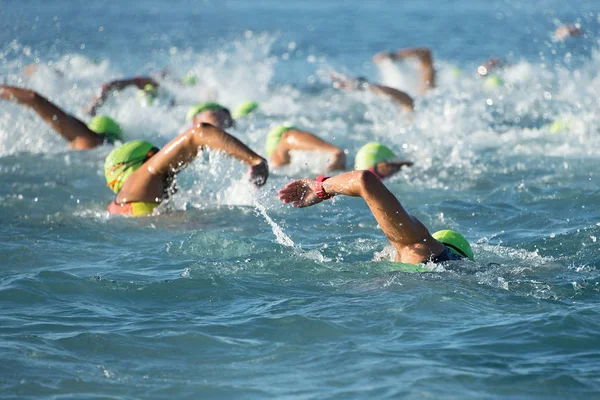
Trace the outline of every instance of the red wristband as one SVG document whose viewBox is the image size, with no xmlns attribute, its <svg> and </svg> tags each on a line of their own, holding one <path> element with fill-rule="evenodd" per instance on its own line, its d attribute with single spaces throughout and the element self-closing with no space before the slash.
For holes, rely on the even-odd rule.
<svg viewBox="0 0 600 400">
<path fill-rule="evenodd" d="M 328 179 L 330 178 L 323 175 L 319 175 L 316 179 L 316 189 L 315 193 L 320 199 L 325 200 L 329 199 L 334 196 L 331 194 L 326 193 L 323 187 L 323 182 Z"/>
</svg>

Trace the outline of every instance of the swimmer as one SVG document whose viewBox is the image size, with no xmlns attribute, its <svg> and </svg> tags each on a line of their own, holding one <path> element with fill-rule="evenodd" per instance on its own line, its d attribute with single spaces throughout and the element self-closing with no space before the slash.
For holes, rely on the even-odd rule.
<svg viewBox="0 0 600 400">
<path fill-rule="evenodd" d="M 396 61 L 400 61 L 411 58 L 416 58 L 419 62 L 419 66 L 421 73 L 421 79 L 420 92 L 422 94 L 435 87 L 435 71 L 433 66 L 433 62 L 431 50 L 423 47 L 417 48 L 409 48 L 391 52 L 381 52 L 376 54 L 373 58 L 373 62 L 377 64 L 382 62 L 385 60 Z"/>
<path fill-rule="evenodd" d="M 0 98 L 6 100 L 27 106 L 37 113 L 43 120 L 68 142 L 70 148 L 76 150 L 89 150 L 106 143 L 111 144 L 119 140 L 124 140 L 119 125 L 109 117 L 103 116 L 94 117 L 88 125 L 77 118 L 67 113 L 44 97 L 34 91 L 27 89 L 9 86 L 0 85 Z"/>
<path fill-rule="evenodd" d="M 414 164 L 409 161 L 397 161 L 395 155 L 392 150 L 378 142 L 370 142 L 361 147 L 361 149 L 356 153 L 354 170 L 367 170 L 371 172 L 380 179 L 384 179 L 389 177 L 401 170 L 402 167 L 412 166 Z"/>
<path fill-rule="evenodd" d="M 327 171 L 344 170 L 346 160 L 344 151 L 340 148 L 329 143 L 309 132 L 298 129 L 290 125 L 282 125 L 271 129 L 267 136 L 265 145 L 270 165 L 278 167 L 291 163 L 290 151 L 315 151 L 329 154 L 330 158 L 327 167 Z"/>
<path fill-rule="evenodd" d="M 580 26 L 577 24 L 573 25 L 572 23 L 567 25 L 560 26 L 555 30 L 554 37 L 558 40 L 563 41 L 570 37 L 575 36 L 580 36 L 582 33 Z"/>
<path fill-rule="evenodd" d="M 117 194 L 108 207 L 108 213 L 135 216 L 152 214 L 154 209 L 167 199 L 176 191 L 174 183 L 175 175 L 185 168 L 197 155 L 198 151 L 203 148 L 220 150 L 245 163 L 250 167 L 250 179 L 257 187 L 265 184 L 269 174 L 267 162 L 237 139 L 224 131 L 207 123 L 202 123 L 176 137 L 160 149 L 145 141 L 139 140 L 128 142 L 112 151 L 105 160 L 105 174 L 107 186 Z"/>
<path fill-rule="evenodd" d="M 222 129 L 227 129 L 233 127 L 235 123 L 233 118 L 229 110 L 220 104 L 211 102 L 203 102 L 190 107 L 186 116 L 186 122 L 192 122 L 193 126 L 197 126 L 203 123 L 208 123 Z"/>
<path fill-rule="evenodd" d="M 404 263 L 417 264 L 429 262 L 437 263 L 467 258 L 473 261 L 473 253 L 469 243 L 462 235 L 456 232 L 447 230 L 437 232 L 431 235 L 427 229 L 418 219 L 407 212 L 398 200 L 374 174 L 368 171 L 361 170 L 343 173 L 329 178 L 321 175 L 315 179 L 306 178 L 293 181 L 289 183 L 279 191 L 279 199 L 283 202 L 299 208 L 315 205 L 336 195 L 344 195 L 354 197 L 361 197 L 365 200 L 377 222 L 396 251 L 394 261 Z"/>
<path fill-rule="evenodd" d="M 157 96 L 157 92 L 159 85 L 157 81 L 150 77 L 136 77 L 131 79 L 116 80 L 103 84 L 97 94 L 92 100 L 89 105 L 84 108 L 84 112 L 90 115 L 94 116 L 110 95 L 115 92 L 123 90 L 128 87 L 135 86 L 139 89 L 138 96 L 145 98 L 147 97 L 149 104 Z"/>
<path fill-rule="evenodd" d="M 414 101 L 409 95 L 401 91 L 387 86 L 370 83 L 365 77 L 359 77 L 354 79 L 338 74 L 332 74 L 330 78 L 334 81 L 333 87 L 340 89 L 356 91 L 364 91 L 368 90 L 373 93 L 388 97 L 394 102 L 399 105 L 400 109 L 405 112 L 412 112 L 414 109 Z"/>
</svg>

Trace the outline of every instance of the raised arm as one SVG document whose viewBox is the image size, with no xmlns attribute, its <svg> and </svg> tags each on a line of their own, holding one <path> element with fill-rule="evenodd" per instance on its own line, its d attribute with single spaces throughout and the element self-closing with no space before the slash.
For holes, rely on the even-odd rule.
<svg viewBox="0 0 600 400">
<path fill-rule="evenodd" d="M 345 154 L 342 149 L 327 142 L 321 139 L 312 133 L 296 129 L 289 129 L 282 134 L 281 139 L 271 156 L 269 162 L 276 167 L 290 163 L 290 151 L 296 150 L 303 151 L 316 151 L 329 153 L 331 157 L 327 167 L 329 171 L 340 170 L 345 169 Z"/>
<path fill-rule="evenodd" d="M 322 188 L 325 194 L 332 195 L 340 194 L 355 197 L 362 197 L 366 202 L 376 220 L 390 242 L 397 251 L 396 261 L 411 263 L 420 263 L 428 260 L 433 256 L 441 253 L 444 249 L 442 244 L 433 239 L 425 227 L 419 220 L 407 213 L 398 200 L 375 175 L 368 171 L 363 170 L 344 173 L 325 180 L 322 184 Z M 323 201 L 317 194 L 319 184 L 316 180 L 308 179 L 299 179 L 288 184 L 279 192 L 280 200 L 287 204 L 291 202 L 294 207 L 307 207 Z"/>
<path fill-rule="evenodd" d="M 237 139 L 224 131 L 209 124 L 203 123 L 175 137 L 131 175 L 123 185 L 116 198 L 117 203 L 136 201 L 156 201 L 161 198 L 165 180 L 171 173 L 177 173 L 187 166 L 197 155 L 198 151 L 202 148 L 207 147 L 214 150 L 220 150 L 245 163 L 250 167 L 250 179 L 257 187 L 265 184 L 268 177 L 268 165 L 265 159 L 257 154 Z"/>
<path fill-rule="evenodd" d="M 104 140 L 101 136 L 91 131 L 83 122 L 71 115 L 65 112 L 60 108 L 39 94 L 31 90 L 20 88 L 0 85 L 0 98 L 30 107 L 34 111 L 49 125 L 66 140 L 68 141 L 70 148 L 80 150 L 91 149 L 99 145 L 103 144 Z"/>
<path fill-rule="evenodd" d="M 421 75 L 421 93 L 423 93 L 430 89 L 435 87 L 435 71 L 433 65 L 433 59 L 431 50 L 424 47 L 417 47 L 413 48 L 407 48 L 392 52 L 383 52 L 376 54 L 373 58 L 373 62 L 379 63 L 385 60 L 390 60 L 394 61 L 401 60 L 408 58 L 415 58 L 419 60 L 419 64 Z"/>
<path fill-rule="evenodd" d="M 334 83 L 334 87 L 337 88 L 346 90 L 363 91 L 368 90 L 373 93 L 387 97 L 399 105 L 401 110 L 411 112 L 414 110 L 414 101 L 409 95 L 401 91 L 387 86 L 371 83 L 363 77 L 354 79 L 338 74 L 334 74 L 330 76 Z"/>
<path fill-rule="evenodd" d="M 89 105 L 84 108 L 84 111 L 91 115 L 96 115 L 98 108 L 102 106 L 110 94 L 116 91 L 120 91 L 130 86 L 135 85 L 138 89 L 143 90 L 146 85 L 151 85 L 157 89 L 159 85 L 157 81 L 150 77 L 135 77 L 135 78 L 120 80 L 116 80 L 103 84 L 96 95 L 92 100 Z"/>
</svg>

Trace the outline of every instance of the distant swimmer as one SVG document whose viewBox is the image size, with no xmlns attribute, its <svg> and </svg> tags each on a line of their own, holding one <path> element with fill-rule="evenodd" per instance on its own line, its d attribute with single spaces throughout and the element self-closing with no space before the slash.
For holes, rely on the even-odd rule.
<svg viewBox="0 0 600 400">
<path fill-rule="evenodd" d="M 422 47 L 418 47 L 416 48 L 410 48 L 398 50 L 399 51 L 383 52 L 377 53 L 373 58 L 373 62 L 378 64 L 386 60 L 396 61 L 400 61 L 413 58 L 418 60 L 421 77 L 420 92 L 422 94 L 435 87 L 435 71 L 433 65 L 432 53 L 430 49 Z"/>
<path fill-rule="evenodd" d="M 279 199 L 285 203 L 291 203 L 295 207 L 305 207 L 315 205 L 336 195 L 344 195 L 354 197 L 361 197 L 365 200 L 377 222 L 396 251 L 394 261 L 403 263 L 418 264 L 428 262 L 440 263 L 447 261 L 466 259 L 473 260 L 473 253 L 470 244 L 460 233 L 449 230 L 439 231 L 431 235 L 427 229 L 418 219 L 407 212 L 398 200 L 374 174 L 368 171 L 361 170 L 348 172 L 328 178 L 321 175 L 315 179 L 306 178 L 293 181 L 289 183 L 279 191 Z"/>
<path fill-rule="evenodd" d="M 570 37 L 576 36 L 580 36 L 582 33 L 580 26 L 578 24 L 572 25 L 574 24 L 570 24 L 566 25 L 559 26 L 555 31 L 554 36 L 557 40 L 563 41 Z"/>
<path fill-rule="evenodd" d="M 493 89 L 498 88 L 504 86 L 504 81 L 500 75 L 501 70 L 502 70 L 506 67 L 506 63 L 502 59 L 495 57 L 491 57 L 485 62 L 478 66 L 477 72 L 480 77 L 484 79 L 484 88 L 489 89 Z"/>
<path fill-rule="evenodd" d="M 259 107 L 258 104 L 252 101 L 246 101 L 237 106 L 232 115 L 229 109 L 218 103 L 212 102 L 202 102 L 190 107 L 186 116 L 186 121 L 189 122 L 196 126 L 202 123 L 209 123 L 221 129 L 227 129 L 232 127 L 236 124 L 234 118 L 239 118 L 244 117 L 255 111 Z"/>
<path fill-rule="evenodd" d="M 387 86 L 371 83 L 365 77 L 359 77 L 355 79 L 338 74 L 333 74 L 331 77 L 334 83 L 335 88 L 354 91 L 369 91 L 378 95 L 387 97 L 397 104 L 398 104 L 401 110 L 407 112 L 412 112 L 414 109 L 414 101 L 407 93 Z"/>
<path fill-rule="evenodd" d="M 266 160 L 228 133 L 208 123 L 202 123 L 176 137 L 160 149 L 148 142 L 141 140 L 128 142 L 112 151 L 105 160 L 105 175 L 108 187 L 117 194 L 108 207 L 108 213 L 134 216 L 151 215 L 154 209 L 175 192 L 175 175 L 185 168 L 197 155 L 199 150 L 205 148 L 222 151 L 250 166 L 250 179 L 257 187 L 266 184 L 269 172 Z"/>
<path fill-rule="evenodd" d="M 86 150 L 91 149 L 103 144 L 111 144 L 117 141 L 123 141 L 123 136 L 120 127 L 115 121 L 106 116 L 97 116 L 92 119 L 88 125 L 77 118 L 67 113 L 44 97 L 34 91 L 27 89 L 9 86 L 0 85 L 0 98 L 30 107 L 34 111 L 51 127 L 68 142 L 70 148 L 76 150 Z"/>
<path fill-rule="evenodd" d="M 138 98 L 146 104 L 152 104 L 159 94 L 159 83 L 154 78 L 148 77 L 136 77 L 131 79 L 115 80 L 111 81 L 102 85 L 95 97 L 92 100 L 89 105 L 84 108 L 85 112 L 91 115 L 95 115 L 100 107 L 104 104 L 111 94 L 121 91 L 130 86 L 136 86 L 138 89 Z M 172 101 L 170 105 L 173 105 Z"/>
<path fill-rule="evenodd" d="M 393 175 L 399 171 L 404 167 L 412 166 L 414 162 L 397 160 L 396 156 L 390 148 L 378 142 L 369 142 L 360 148 L 355 157 L 355 170 L 367 170 L 371 172 L 380 179 L 384 179 Z"/>
<path fill-rule="evenodd" d="M 326 153 L 330 156 L 327 168 L 328 171 L 341 170 L 345 169 L 346 158 L 344 151 L 340 148 L 325 141 L 313 134 L 304 130 L 299 129 L 291 125 L 283 125 L 272 128 L 267 136 L 265 146 L 267 155 L 270 157 L 269 162 L 273 167 L 279 167 L 291 163 L 290 151 L 312 151 Z"/>
</svg>

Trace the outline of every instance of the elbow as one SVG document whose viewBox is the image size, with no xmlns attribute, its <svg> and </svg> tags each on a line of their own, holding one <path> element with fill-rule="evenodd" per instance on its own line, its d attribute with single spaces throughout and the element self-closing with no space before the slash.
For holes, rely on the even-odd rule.
<svg viewBox="0 0 600 400">
<path fill-rule="evenodd" d="M 363 198 L 364 194 L 372 192 L 376 186 L 383 184 L 378 177 L 372 172 L 368 170 L 359 170 L 355 171 L 357 182 L 359 186 Z"/>
</svg>

